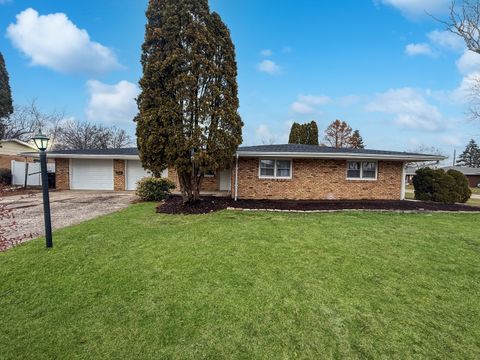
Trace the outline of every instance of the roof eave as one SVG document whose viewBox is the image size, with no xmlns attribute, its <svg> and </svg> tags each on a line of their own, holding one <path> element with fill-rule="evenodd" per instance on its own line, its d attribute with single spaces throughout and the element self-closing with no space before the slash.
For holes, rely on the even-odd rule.
<svg viewBox="0 0 480 360">
<path fill-rule="evenodd" d="M 429 155 L 402 155 L 376 154 L 354 153 L 312 153 L 290 152 L 265 152 L 243 151 L 238 151 L 237 154 L 240 157 L 260 157 L 283 158 L 287 157 L 290 158 L 307 158 L 330 159 L 361 159 L 384 160 L 417 162 L 428 161 L 441 161 L 447 158 L 443 156 Z"/>
<path fill-rule="evenodd" d="M 99 160 L 103 159 L 105 160 L 109 159 L 126 160 L 138 160 L 140 159 L 138 155 L 124 155 L 116 154 L 110 155 L 88 154 L 53 154 L 47 153 L 47 157 L 51 159 L 86 159 Z M 29 155 L 30 156 L 39 157 L 39 154 Z"/>
</svg>

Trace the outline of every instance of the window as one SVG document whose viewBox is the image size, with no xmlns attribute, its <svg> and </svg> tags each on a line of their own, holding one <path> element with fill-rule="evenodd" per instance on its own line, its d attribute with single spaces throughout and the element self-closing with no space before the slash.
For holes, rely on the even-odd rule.
<svg viewBox="0 0 480 360">
<path fill-rule="evenodd" d="M 365 162 L 353 161 L 347 161 L 347 179 L 355 179 L 376 180 L 377 178 L 377 162 L 371 162 L 363 161 Z"/>
<path fill-rule="evenodd" d="M 260 160 L 260 178 L 269 178 L 290 179 L 292 176 L 292 164 L 291 160 Z"/>
</svg>

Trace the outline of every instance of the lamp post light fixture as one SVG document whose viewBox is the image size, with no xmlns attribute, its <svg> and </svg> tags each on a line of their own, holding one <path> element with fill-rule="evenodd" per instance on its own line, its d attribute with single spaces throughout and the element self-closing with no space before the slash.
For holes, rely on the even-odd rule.
<svg viewBox="0 0 480 360">
<path fill-rule="evenodd" d="M 47 167 L 47 156 L 46 152 L 48 145 L 50 139 L 46 136 L 40 132 L 32 139 L 39 151 L 40 159 L 41 171 L 42 185 L 43 195 L 44 217 L 45 226 L 46 248 L 53 248 L 52 232 L 51 223 L 50 204 L 49 197 L 49 189 Z"/>
</svg>

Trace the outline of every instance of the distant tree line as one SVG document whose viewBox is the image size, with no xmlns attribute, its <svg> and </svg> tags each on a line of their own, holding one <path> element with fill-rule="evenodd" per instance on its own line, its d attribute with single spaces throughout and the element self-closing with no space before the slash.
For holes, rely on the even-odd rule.
<svg viewBox="0 0 480 360">
<path fill-rule="evenodd" d="M 33 100 L 26 105 L 15 105 L 13 113 L 3 121 L 3 139 L 16 139 L 27 142 L 40 130 L 44 133 L 49 136 L 52 149 L 58 150 L 77 149 L 79 150 L 94 149 L 123 148 L 132 145 L 132 140 L 126 131 L 115 126 L 105 126 L 96 124 L 89 122 L 70 119 L 66 119 L 64 112 L 54 111 L 47 113 L 41 111 L 38 107 L 35 100 Z"/>
<path fill-rule="evenodd" d="M 349 124 L 344 121 L 336 120 L 329 125 L 325 131 L 322 146 L 328 146 L 338 148 L 346 148 L 361 149 L 365 148 L 364 142 L 359 130 L 353 130 Z M 289 144 L 298 144 L 319 145 L 319 130 L 316 122 L 312 120 L 312 122 L 305 124 L 294 123 L 291 128 L 289 139 Z"/>
</svg>

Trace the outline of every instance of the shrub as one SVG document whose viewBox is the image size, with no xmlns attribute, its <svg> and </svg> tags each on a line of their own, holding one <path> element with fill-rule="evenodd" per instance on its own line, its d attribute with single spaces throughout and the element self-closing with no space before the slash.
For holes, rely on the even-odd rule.
<svg viewBox="0 0 480 360">
<path fill-rule="evenodd" d="M 151 177 L 147 177 L 140 180 L 138 183 L 136 194 L 141 200 L 146 201 L 160 201 L 166 199 L 170 195 L 171 191 L 175 188 L 175 184 L 171 181 L 167 179 L 157 178 Z"/>
<path fill-rule="evenodd" d="M 2 168 L 0 170 L 0 185 L 11 185 L 12 181 L 12 174 L 10 169 Z"/>
<path fill-rule="evenodd" d="M 468 182 L 464 176 L 460 172 L 453 170 L 446 172 L 441 169 L 436 170 L 428 168 L 424 168 L 417 171 L 415 176 L 413 178 L 413 183 L 415 190 L 415 199 L 423 201 L 430 201 L 439 202 L 447 204 L 452 204 L 460 202 L 464 203 L 467 202 L 471 195 L 471 192 L 468 186 Z"/>
<path fill-rule="evenodd" d="M 454 178 L 456 182 L 456 192 L 458 193 L 460 200 L 459 202 L 464 203 L 466 203 L 470 198 L 472 194 L 472 192 L 469 186 L 469 183 L 466 177 L 460 172 L 452 169 L 447 171 L 447 174 Z"/>
</svg>

